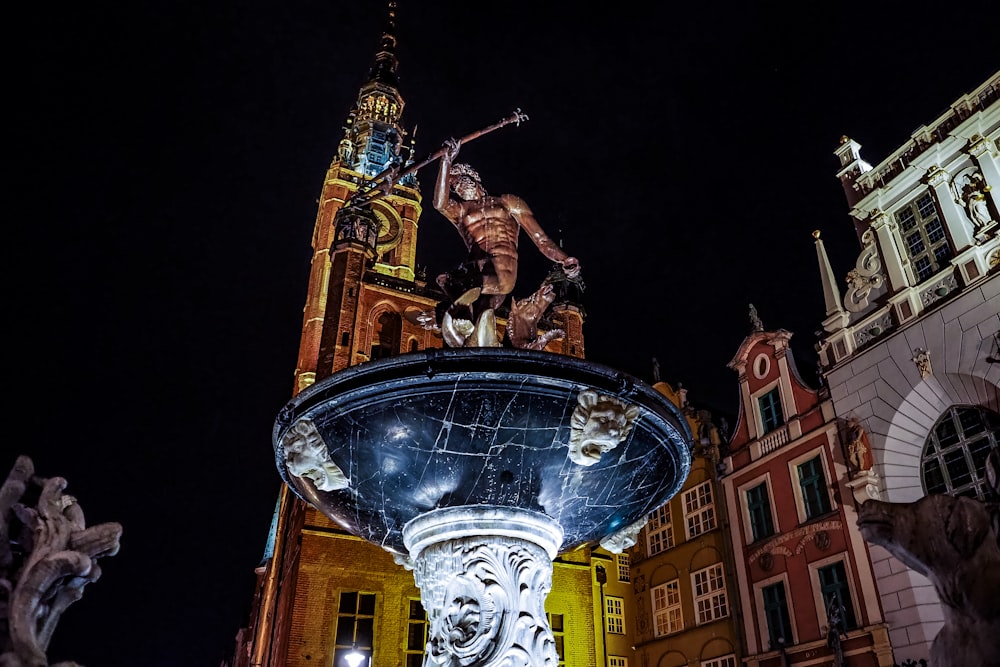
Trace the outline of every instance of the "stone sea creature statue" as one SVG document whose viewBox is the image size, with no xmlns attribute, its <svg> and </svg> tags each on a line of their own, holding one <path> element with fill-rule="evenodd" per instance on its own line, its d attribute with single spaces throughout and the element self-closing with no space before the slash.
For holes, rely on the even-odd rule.
<svg viewBox="0 0 1000 667">
<path fill-rule="evenodd" d="M 911 503 L 895 503 L 867 500 L 859 511 L 858 525 L 867 542 L 881 545 L 907 566 L 927 577 L 935 587 L 944 609 L 944 624 L 932 643 L 931 664 L 937 667 L 1000 666 L 1000 543 L 998 539 L 998 518 L 1000 506 L 997 501 L 1000 450 L 994 450 L 989 456 L 986 467 L 991 499 L 987 503 L 969 497 L 940 494 L 930 495 Z"/>
<path fill-rule="evenodd" d="M 0 489 L 0 667 L 47 667 L 49 663 L 46 654 L 51 638 L 62 613 L 67 607 L 81 598 L 85 586 L 97 580 L 101 574 L 97 559 L 118 553 L 122 526 L 117 523 L 105 523 L 87 528 L 82 510 L 74 497 L 62 494 L 68 483 L 61 477 L 45 479 L 34 476 L 34 467 L 30 457 L 20 456 Z M 62 662 L 52 667 L 78 667 L 74 662 Z"/>
</svg>

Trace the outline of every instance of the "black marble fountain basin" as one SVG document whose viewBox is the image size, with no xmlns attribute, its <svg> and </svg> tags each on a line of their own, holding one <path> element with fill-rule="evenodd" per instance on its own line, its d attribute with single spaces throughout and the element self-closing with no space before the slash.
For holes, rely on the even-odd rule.
<svg viewBox="0 0 1000 667">
<path fill-rule="evenodd" d="M 637 378 L 598 364 L 563 355 L 505 348 L 431 349 L 361 364 L 336 373 L 303 391 L 285 406 L 275 422 L 273 436 L 278 472 L 295 493 L 351 533 L 397 554 L 406 554 L 401 530 L 408 521 L 437 508 L 468 506 L 515 507 L 545 514 L 558 522 L 564 532 L 560 553 L 597 542 L 645 517 L 677 493 L 690 472 L 692 435 L 684 417 L 667 398 Z M 623 441 L 591 465 L 581 465 L 568 458 L 571 420 L 581 392 L 589 389 L 639 408 L 634 426 Z M 312 480 L 288 473 L 282 436 L 305 420 L 311 421 L 332 461 L 346 478 L 346 488 L 320 491 Z"/>
</svg>

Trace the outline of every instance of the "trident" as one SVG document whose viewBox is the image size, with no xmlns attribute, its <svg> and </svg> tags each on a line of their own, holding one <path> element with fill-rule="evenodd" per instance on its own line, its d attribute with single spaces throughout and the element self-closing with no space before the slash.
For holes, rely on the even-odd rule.
<svg viewBox="0 0 1000 667">
<path fill-rule="evenodd" d="M 363 206 L 390 193 L 396 182 L 404 176 L 414 172 L 440 158 L 445 154 L 445 148 L 440 148 L 423 159 L 410 165 L 401 171 L 397 171 L 398 164 L 392 164 L 370 180 L 344 203 L 344 208 Z M 510 124 L 520 125 L 522 121 L 528 120 L 528 116 L 518 108 L 510 115 L 491 125 L 461 137 L 457 142 L 461 145 L 467 143 L 493 131 Z"/>
</svg>

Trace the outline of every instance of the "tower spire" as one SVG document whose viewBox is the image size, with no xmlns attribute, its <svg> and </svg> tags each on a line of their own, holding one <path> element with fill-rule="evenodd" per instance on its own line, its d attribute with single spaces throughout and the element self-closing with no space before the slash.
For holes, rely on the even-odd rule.
<svg viewBox="0 0 1000 667">
<path fill-rule="evenodd" d="M 368 177 L 378 174 L 388 167 L 406 160 L 408 154 L 402 143 L 407 132 L 402 128 L 400 120 L 405 103 L 398 87 L 396 44 L 396 0 L 389 0 L 386 22 L 376 54 L 367 78 L 360 88 L 357 100 L 348 117 L 344 137 L 338 150 L 338 155 L 343 165 Z M 416 186 L 415 175 L 403 184 Z"/>
<path fill-rule="evenodd" d="M 386 24 L 381 37 L 380 45 L 368 77 L 369 82 L 379 82 L 394 87 L 398 86 L 397 72 L 398 62 L 395 52 L 397 42 L 395 34 L 396 30 L 395 17 L 396 4 L 395 0 L 388 1 Z"/>
</svg>

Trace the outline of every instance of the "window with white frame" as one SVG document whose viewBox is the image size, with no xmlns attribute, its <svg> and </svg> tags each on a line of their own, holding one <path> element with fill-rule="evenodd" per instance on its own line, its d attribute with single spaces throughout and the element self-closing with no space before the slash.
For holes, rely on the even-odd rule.
<svg viewBox="0 0 1000 667">
<path fill-rule="evenodd" d="M 716 658 L 705 660 L 700 663 L 700 667 L 736 667 L 736 659 L 734 654 L 723 656 Z"/>
<path fill-rule="evenodd" d="M 608 656 L 608 667 L 628 667 L 628 661 L 626 657 L 618 656 Z"/>
<path fill-rule="evenodd" d="M 679 591 L 679 580 L 676 579 L 651 588 L 651 592 L 654 621 L 654 635 L 658 637 L 681 631 L 683 627 L 682 609 Z"/>
<path fill-rule="evenodd" d="M 692 578 L 698 624 L 706 623 L 729 616 L 729 608 L 723 568 L 723 564 L 719 563 L 692 573 Z"/>
<path fill-rule="evenodd" d="M 684 493 L 685 517 L 687 532 L 687 538 L 689 539 L 715 528 L 716 524 L 715 514 L 711 481 L 709 480 Z"/>
<path fill-rule="evenodd" d="M 617 554 L 616 560 L 618 576 L 618 580 L 621 582 L 630 582 L 630 559 L 628 554 L 623 553 L 621 554 Z"/>
<path fill-rule="evenodd" d="M 758 405 L 761 418 L 762 430 L 762 434 L 766 434 L 782 425 L 784 421 L 779 388 L 775 388 L 758 397 Z"/>
<path fill-rule="evenodd" d="M 837 561 L 816 569 L 818 579 L 827 617 L 827 622 L 831 622 L 830 615 L 837 613 L 846 630 L 855 629 L 857 625 L 849 587 L 845 565 L 843 561 Z"/>
<path fill-rule="evenodd" d="M 925 442 L 922 458 L 922 479 L 927 494 L 946 493 L 986 499 L 986 460 L 990 452 L 1000 446 L 1000 414 L 989 409 L 976 406 L 951 406 L 939 419 Z"/>
<path fill-rule="evenodd" d="M 807 520 L 829 513 L 831 509 L 830 495 L 823 465 L 821 459 L 821 453 L 801 463 L 796 466 L 802 501 Z"/>
<path fill-rule="evenodd" d="M 952 254 L 944 228 L 938 215 L 937 207 L 931 194 L 927 193 L 897 211 L 895 215 L 906 252 L 910 259 L 918 282 L 923 282 L 947 266 Z"/>
<path fill-rule="evenodd" d="M 768 649 L 775 650 L 782 646 L 788 646 L 794 643 L 790 615 L 783 580 L 760 588 L 763 610 L 768 632 Z"/>
<path fill-rule="evenodd" d="M 750 527 L 753 541 L 759 540 L 774 534 L 774 529 L 767 482 L 762 480 L 760 483 L 746 490 L 745 494 Z"/>
<path fill-rule="evenodd" d="M 665 504 L 650 514 L 647 526 L 647 550 L 649 555 L 654 555 L 673 547 L 674 541 L 669 504 Z"/>
<path fill-rule="evenodd" d="M 623 598 L 608 595 L 605 599 L 606 615 L 605 617 L 607 632 L 615 634 L 625 634 L 625 623 Z"/>
</svg>

